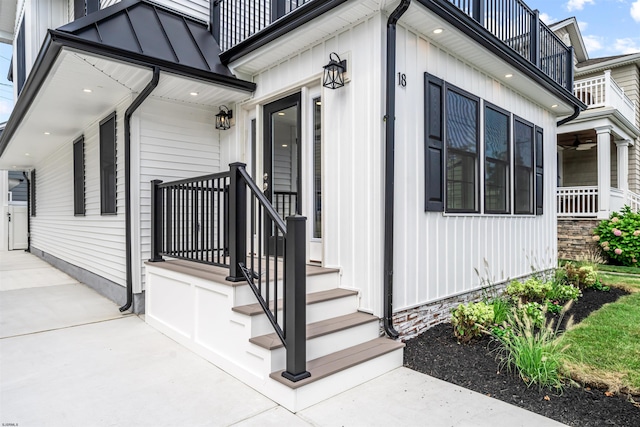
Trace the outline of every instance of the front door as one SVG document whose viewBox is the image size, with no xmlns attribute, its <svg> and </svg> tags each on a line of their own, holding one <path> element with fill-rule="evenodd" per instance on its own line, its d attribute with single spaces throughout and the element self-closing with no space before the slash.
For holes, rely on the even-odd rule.
<svg viewBox="0 0 640 427">
<path fill-rule="evenodd" d="M 289 216 L 302 213 L 302 182 L 301 117 L 301 93 L 296 93 L 264 106 L 263 189 L 266 196 L 284 221 Z M 274 232 L 269 224 L 265 224 L 266 240 L 269 244 L 269 253 L 283 255 L 282 239 L 274 236 Z"/>
</svg>

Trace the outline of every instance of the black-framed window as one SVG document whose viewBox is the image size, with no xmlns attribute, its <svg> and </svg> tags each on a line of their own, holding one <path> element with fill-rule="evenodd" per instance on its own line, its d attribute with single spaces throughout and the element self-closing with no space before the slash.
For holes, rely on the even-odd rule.
<svg viewBox="0 0 640 427">
<path fill-rule="evenodd" d="M 484 110 L 484 138 L 485 152 L 484 191 L 484 212 L 489 213 L 505 214 L 510 212 L 510 113 L 486 102 Z"/>
<path fill-rule="evenodd" d="M 116 198 L 117 194 L 116 179 L 116 113 L 114 112 L 99 123 L 100 149 L 100 179 L 101 201 L 101 214 L 116 214 Z"/>
<path fill-rule="evenodd" d="M 446 128 L 445 132 L 446 146 L 446 212 L 478 212 L 478 168 L 479 114 L 479 99 L 459 89 L 448 86 L 446 92 L 445 109 L 445 118 Z"/>
<path fill-rule="evenodd" d="M 533 214 L 534 186 L 533 165 L 534 167 L 534 126 L 520 118 L 514 117 L 514 199 L 515 205 L 514 212 L 517 214 Z"/>
<path fill-rule="evenodd" d="M 74 181 L 73 179 L 74 187 L 74 215 L 85 215 L 85 169 L 84 146 L 84 136 L 82 136 L 73 142 L 73 163 Z"/>
</svg>

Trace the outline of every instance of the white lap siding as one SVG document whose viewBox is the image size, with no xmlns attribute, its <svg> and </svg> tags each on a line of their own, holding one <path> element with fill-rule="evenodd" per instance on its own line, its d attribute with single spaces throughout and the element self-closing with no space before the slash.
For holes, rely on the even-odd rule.
<svg viewBox="0 0 640 427">
<path fill-rule="evenodd" d="M 214 173 L 221 171 L 220 131 L 215 129 L 213 117 L 215 112 L 206 109 L 149 98 L 139 109 L 139 159 L 140 211 L 139 224 L 140 230 L 139 253 L 141 257 L 142 283 L 144 283 L 144 261 L 151 257 L 150 244 L 151 180 L 158 179 L 167 182 Z M 221 170 L 228 170 L 226 163 Z"/>
<path fill-rule="evenodd" d="M 73 179 L 73 140 L 69 140 L 61 149 L 36 166 L 36 216 L 31 218 L 31 246 L 123 286 L 126 284 L 125 273 L 125 216 L 124 193 L 124 143 L 123 120 L 124 112 L 129 103 L 128 99 L 116 107 L 116 149 L 117 215 L 101 215 L 100 200 L 99 120 L 84 129 L 85 187 L 85 198 L 86 214 L 82 216 L 74 216 Z M 112 111 L 108 111 L 104 113 L 105 118 Z"/>
</svg>

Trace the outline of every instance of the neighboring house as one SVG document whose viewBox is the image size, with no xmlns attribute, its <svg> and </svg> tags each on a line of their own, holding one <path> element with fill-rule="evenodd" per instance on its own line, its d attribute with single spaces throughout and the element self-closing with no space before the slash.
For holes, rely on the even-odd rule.
<svg viewBox="0 0 640 427">
<path fill-rule="evenodd" d="M 575 17 L 551 25 L 551 29 L 568 45 L 573 46 L 575 54 L 575 71 L 574 94 L 588 106 L 576 119 L 558 128 L 558 213 L 559 257 L 573 259 L 589 256 L 591 232 L 601 218 L 609 218 L 611 212 L 620 210 L 625 204 L 637 212 L 640 207 L 640 53 L 589 59 Z"/>
<path fill-rule="evenodd" d="M 136 312 L 145 309 L 147 322 L 294 411 L 402 364 L 402 344 L 379 336 L 380 326 L 390 337 L 408 338 L 447 318 L 452 305 L 478 297 L 489 280 L 497 284 L 556 266 L 556 122 L 586 108 L 572 93 L 572 53 L 521 0 L 509 1 L 510 20 L 497 8 L 482 9 L 483 2 L 420 0 L 389 3 L 363 0 L 249 1 L 126 0 L 114 5 L 55 1 L 40 9 L 38 0 L 19 2 L 14 27 L 14 80 L 19 97 L 0 143 L 0 167 L 29 171 L 31 195 L 30 250 Z M 286 352 L 245 280 L 252 280 L 286 345 Z M 296 290 L 306 282 L 309 306 Z"/>
</svg>

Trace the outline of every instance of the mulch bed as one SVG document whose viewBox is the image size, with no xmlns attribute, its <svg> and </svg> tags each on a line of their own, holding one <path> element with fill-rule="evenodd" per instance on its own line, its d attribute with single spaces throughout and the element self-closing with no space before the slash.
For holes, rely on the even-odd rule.
<svg viewBox="0 0 640 427">
<path fill-rule="evenodd" d="M 606 396 L 604 391 L 588 387 L 576 387 L 566 386 L 560 394 L 552 389 L 540 389 L 533 384 L 529 389 L 516 374 L 499 370 L 499 363 L 496 359 L 497 344 L 488 336 L 467 344 L 459 344 L 454 336 L 451 323 L 436 325 L 419 336 L 406 342 L 404 353 L 404 363 L 406 367 L 478 392 L 520 407 L 571 426 L 589 427 L 614 426 L 640 426 L 640 407 L 631 400 L 631 396 Z M 584 291 L 582 296 L 566 315 L 573 315 L 576 324 L 605 303 L 614 301 L 626 293 L 613 287 L 610 292 Z M 640 399 L 636 396 L 635 401 L 640 403 Z"/>
</svg>

